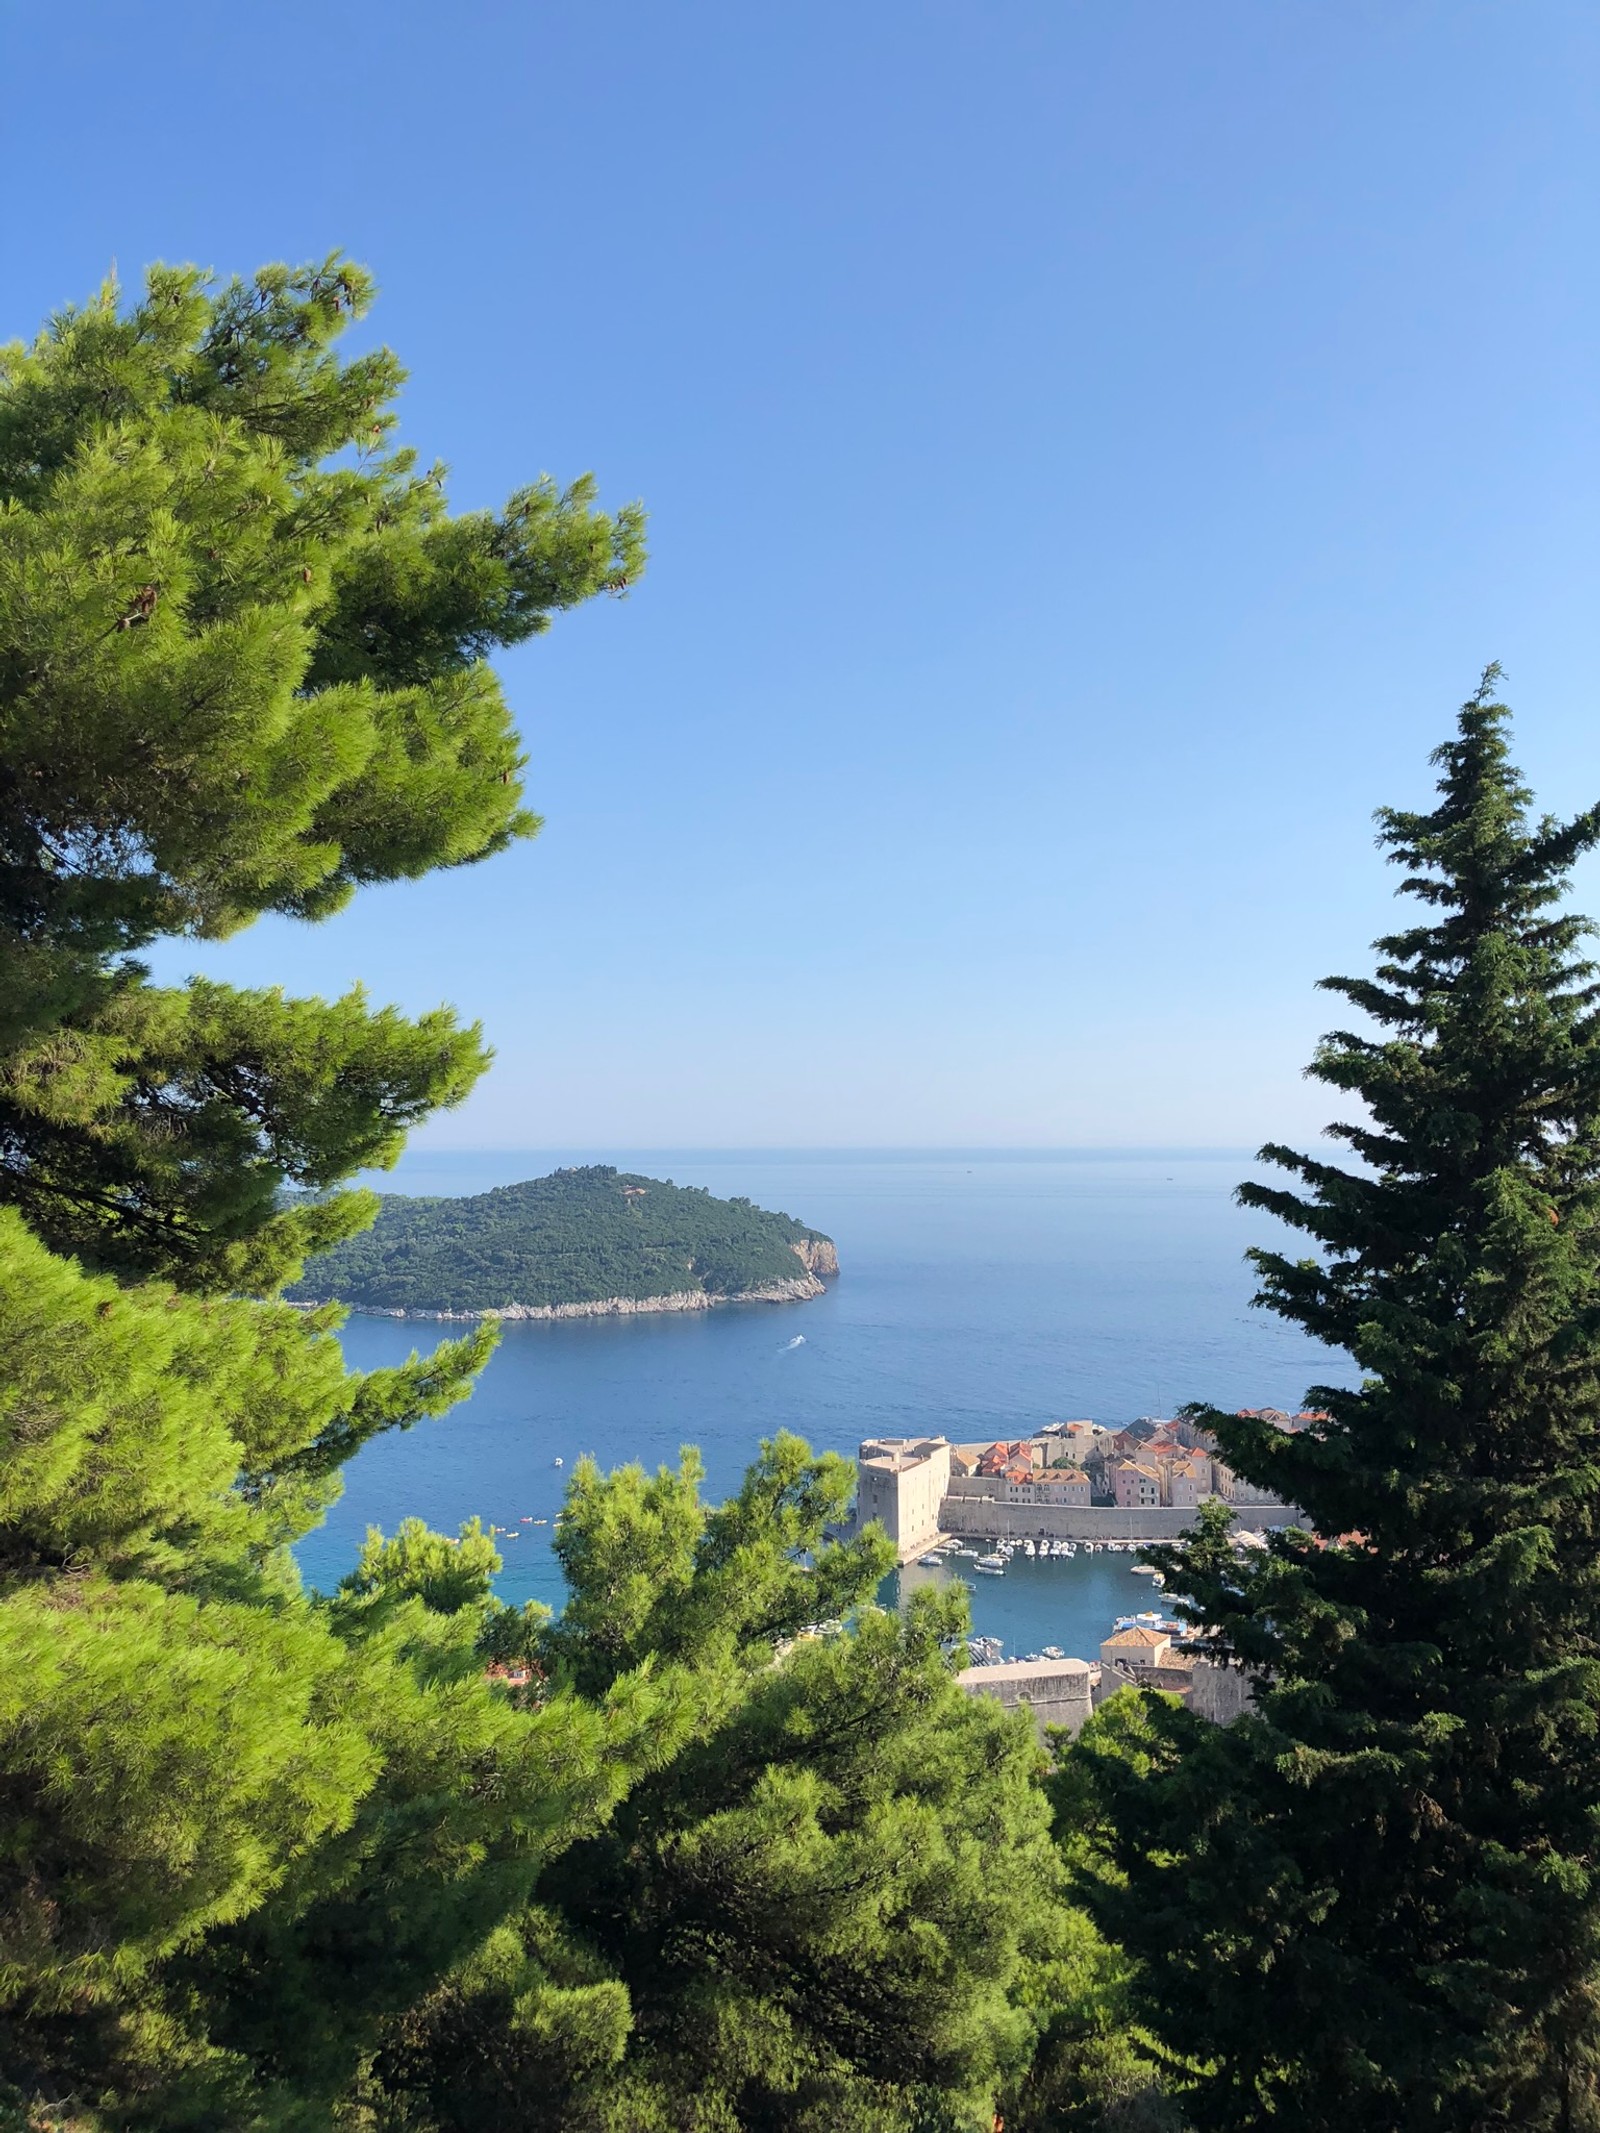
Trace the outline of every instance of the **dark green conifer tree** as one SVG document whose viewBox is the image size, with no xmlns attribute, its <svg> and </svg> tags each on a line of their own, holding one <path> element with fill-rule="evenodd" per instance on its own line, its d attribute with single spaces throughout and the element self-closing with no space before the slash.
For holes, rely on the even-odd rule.
<svg viewBox="0 0 1600 2133">
<path fill-rule="evenodd" d="M 1383 940 L 1374 978 L 1326 980 L 1377 1026 L 1327 1037 L 1311 1072 L 1361 1101 L 1365 1115 L 1333 1129 L 1359 1158 L 1350 1168 L 1269 1146 L 1300 1190 L 1246 1185 L 1239 1197 L 1306 1233 L 1316 1257 L 1256 1253 L 1264 1303 L 1361 1364 L 1361 1389 L 1311 1388 L 1329 1420 L 1292 1435 L 1252 1419 L 1196 1409 L 1236 1471 L 1302 1508 L 1314 1530 L 1277 1535 L 1262 1561 L 1236 1556 L 1214 1511 L 1188 1544 L 1158 1553 L 1206 1647 L 1261 1677 L 1255 1713 L 1220 1731 L 1156 1701 L 1099 1715 L 1060 1780 L 1061 1808 L 1087 1824 L 1102 1870 L 1085 1884 L 1106 1927 L 1140 1958 L 1147 2020 L 1190 2067 L 1188 2106 L 1200 2127 L 1575 2129 L 1595 2126 L 1600 1874 L 1600 989 L 1580 950 L 1587 924 L 1559 908 L 1572 862 L 1600 840 L 1600 809 L 1563 824 L 1536 817 L 1508 755 L 1493 667 L 1444 748 L 1435 809 L 1381 814 L 1381 838 L 1427 918 Z"/>
</svg>

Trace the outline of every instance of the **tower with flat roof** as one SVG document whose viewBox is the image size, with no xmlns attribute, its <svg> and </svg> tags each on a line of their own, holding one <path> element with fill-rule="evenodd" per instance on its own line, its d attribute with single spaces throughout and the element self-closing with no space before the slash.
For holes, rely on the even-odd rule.
<svg viewBox="0 0 1600 2133">
<path fill-rule="evenodd" d="M 940 1539 L 939 1512 L 950 1482 L 951 1444 L 943 1437 L 881 1438 L 863 1441 L 858 1454 L 857 1526 L 879 1522 L 895 1546 L 899 1564 L 912 1562 Z"/>
</svg>

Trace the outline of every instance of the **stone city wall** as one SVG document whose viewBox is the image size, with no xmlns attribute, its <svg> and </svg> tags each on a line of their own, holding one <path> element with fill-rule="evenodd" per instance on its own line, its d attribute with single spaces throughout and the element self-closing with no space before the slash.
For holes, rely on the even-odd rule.
<svg viewBox="0 0 1600 2133">
<path fill-rule="evenodd" d="M 1182 1695 L 1191 1711 L 1212 1723 L 1227 1726 L 1252 1706 L 1254 1688 L 1250 1677 L 1239 1670 L 1198 1659 L 1190 1665 L 1132 1669 L 1102 1661 L 1092 1692 L 1095 1708 L 1124 1687 L 1161 1690 Z"/>
<path fill-rule="evenodd" d="M 1090 1716 L 1095 1669 L 1082 1659 L 1020 1661 L 994 1665 L 973 1665 L 957 1676 L 959 1686 L 967 1693 L 991 1696 L 1010 1709 L 1026 1704 L 1030 1709 L 1041 1741 L 1047 1726 L 1063 1726 L 1075 1735 Z"/>
<path fill-rule="evenodd" d="M 1141 1509 L 1103 1506 L 1012 1504 L 969 1493 L 955 1493 L 954 1485 L 940 1507 L 939 1524 L 945 1535 L 968 1538 L 1173 1541 L 1196 1524 L 1197 1510 L 1192 1507 L 1158 1507 Z M 1301 1513 L 1281 1506 L 1273 1508 L 1237 1507 L 1237 1524 L 1253 1530 L 1303 1523 Z"/>
</svg>

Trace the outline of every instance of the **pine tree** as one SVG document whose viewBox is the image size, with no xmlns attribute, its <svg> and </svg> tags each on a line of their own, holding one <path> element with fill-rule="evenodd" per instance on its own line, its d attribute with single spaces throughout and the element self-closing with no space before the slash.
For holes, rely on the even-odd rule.
<svg viewBox="0 0 1600 2133">
<path fill-rule="evenodd" d="M 997 2085 L 1024 2069 L 1039 2022 L 1015 1990 L 1028 1960 L 1057 1952 L 1063 1913 L 1030 1722 L 957 1688 L 951 1654 L 969 1626 L 960 1594 L 919 1594 L 904 1620 L 866 1607 L 848 1635 L 803 1634 L 812 1618 L 868 1600 L 892 1555 L 876 1531 L 798 1562 L 847 1502 L 854 1476 L 843 1461 L 783 1436 L 766 1446 L 736 1497 L 707 1514 L 693 1458 L 648 1480 L 637 1470 L 579 1476 L 559 1534 L 573 1599 L 543 1645 L 554 1676 L 579 1676 L 600 1694 L 648 1654 L 693 1671 L 709 1697 L 692 1740 L 636 1785 L 603 1828 L 550 1862 L 531 1905 L 395 2026 L 377 2063 L 392 2124 L 445 2133 L 736 2133 L 745 2126 L 816 2133 L 989 2133 Z"/>
<path fill-rule="evenodd" d="M 397 1153 L 408 1125 L 465 1095 L 485 1063 L 479 1036 L 442 1012 L 411 1023 L 352 997 L 332 1004 L 206 985 L 148 986 L 136 952 L 159 936 L 223 937 L 268 910 L 316 918 L 339 908 L 361 886 L 479 860 L 538 827 L 522 803 L 519 745 L 486 653 L 546 628 L 552 615 L 602 591 L 622 593 L 643 565 L 640 511 L 598 512 L 589 477 L 562 491 L 545 478 L 514 493 L 502 512 L 449 513 L 441 469 L 394 445 L 392 401 L 405 375 L 386 349 L 340 362 L 337 339 L 371 304 L 371 277 L 337 254 L 309 268 L 272 267 L 219 289 L 194 269 L 157 267 L 126 311 L 114 287 L 56 317 L 34 343 L 0 349 L 0 1199 L 22 1207 L 37 1235 L 93 1265 L 219 1291 L 271 1291 L 315 1250 L 370 1222 L 371 1200 L 322 1190 Z M 284 1206 L 285 1180 L 313 1191 Z"/>
<path fill-rule="evenodd" d="M 380 2026 L 526 1899 L 539 1859 L 597 1825 L 634 1776 L 682 1738 L 685 1703 L 664 1670 L 525 1709 L 486 1679 L 486 1652 L 533 1633 L 489 1600 L 482 1542 L 402 1539 L 334 1603 L 301 1591 L 288 1547 L 318 1520 L 359 1445 L 459 1401 L 494 1345 L 491 1327 L 393 1371 L 346 1372 L 329 1313 L 270 1300 L 307 1252 L 370 1219 L 371 1196 L 326 1190 L 398 1152 L 409 1124 L 465 1094 L 485 1062 L 478 1035 L 443 1011 L 411 1021 L 363 1002 L 149 984 L 136 952 L 162 934 L 215 938 L 270 910 L 320 917 L 362 885 L 479 859 L 536 826 L 521 804 L 516 736 L 485 656 L 598 590 L 620 591 L 642 561 L 639 514 L 596 512 L 590 484 L 523 489 L 502 514 L 449 515 L 439 477 L 388 444 L 399 366 L 383 350 L 341 364 L 334 341 L 369 302 L 369 278 L 339 258 L 217 289 L 195 271 L 158 269 L 127 311 L 113 289 L 0 356 L 0 2107 L 45 2097 L 77 2124 L 322 2127 Z M 246 2032 L 240 1994 L 267 2004 L 248 1937 L 339 1912 L 360 1916 L 370 1960 L 301 2039 Z"/>
<path fill-rule="evenodd" d="M 808 1622 L 867 1602 L 889 1561 L 881 1535 L 828 1543 L 852 1485 L 846 1463 L 780 1438 L 727 1505 L 706 1509 L 692 1456 L 665 1476 L 577 1474 L 558 1538 L 573 1600 L 560 1622 L 494 1600 L 498 1558 L 483 1531 L 375 1533 L 337 1594 L 305 1593 L 291 1558 L 364 1442 L 450 1408 L 493 1349 L 492 1326 L 389 1371 L 347 1372 L 333 1311 L 277 1300 L 305 1257 L 370 1219 L 371 1198 L 335 1189 L 357 1169 L 393 1160 L 411 1123 L 466 1094 L 485 1061 L 476 1030 L 339 1001 L 149 982 L 137 953 L 158 936 L 220 937 L 267 910 L 320 918 L 363 885 L 481 859 L 536 826 L 521 804 L 517 742 L 486 655 L 592 593 L 623 591 L 643 560 L 639 513 L 597 511 L 590 483 L 522 489 L 501 514 L 450 515 L 439 479 L 388 442 L 399 369 L 385 351 L 340 362 L 335 338 L 369 300 L 367 277 L 339 258 L 217 289 L 193 271 L 158 269 L 127 311 L 112 290 L 0 359 L 0 2124 L 102 2133 L 283 2133 L 525 2123 L 974 2128 L 1048 2016 L 1019 1991 L 1060 1957 L 1061 1914 L 1029 1729 L 953 1685 L 958 1608 L 865 1619 L 859 1636 L 783 1651 Z"/>
<path fill-rule="evenodd" d="M 1328 1036 L 1311 1072 L 1362 1102 L 1365 1118 L 1333 1128 L 1358 1160 L 1346 1167 L 1272 1145 L 1263 1156 L 1297 1176 L 1298 1190 L 1247 1184 L 1239 1198 L 1303 1231 L 1316 1256 L 1256 1252 L 1264 1303 L 1361 1364 L 1361 1389 L 1316 1385 L 1307 1399 L 1330 1418 L 1298 1432 L 1197 1408 L 1234 1470 L 1302 1508 L 1312 1529 L 1276 1535 L 1261 1562 L 1236 1557 L 1218 1512 L 1161 1560 L 1204 1644 L 1260 1676 L 1255 1713 L 1220 1731 L 1162 1704 L 1099 1714 L 1061 1780 L 1061 1808 L 1086 1821 L 1102 1870 L 1084 1883 L 1102 1920 L 1141 1960 L 1149 2021 L 1190 2067 L 1188 2105 L 1200 2127 L 1575 2128 L 1595 2126 L 1600 1889 L 1600 991 L 1581 951 L 1586 922 L 1559 909 L 1572 861 L 1600 841 L 1600 809 L 1563 824 L 1537 818 L 1511 765 L 1492 667 L 1443 748 L 1435 809 L 1380 814 L 1381 838 L 1427 918 L 1382 940 L 1374 978 L 1326 980 L 1377 1026 Z"/>
</svg>

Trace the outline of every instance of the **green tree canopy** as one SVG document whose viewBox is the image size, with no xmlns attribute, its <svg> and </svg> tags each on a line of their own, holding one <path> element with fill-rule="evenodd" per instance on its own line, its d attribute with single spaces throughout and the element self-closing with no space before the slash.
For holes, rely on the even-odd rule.
<svg viewBox="0 0 1600 2133">
<path fill-rule="evenodd" d="M 596 591 L 622 592 L 643 560 L 638 512 L 600 513 L 588 483 L 523 488 L 500 514 L 449 514 L 439 480 L 392 443 L 393 357 L 339 358 L 336 336 L 367 307 L 368 279 L 341 259 L 218 288 L 191 270 L 156 269 L 131 308 L 111 289 L 0 360 L 0 2125 L 54 2133 L 438 2133 L 461 2124 L 978 2130 L 1049 2021 L 1066 1931 L 1029 1728 L 955 1686 L 960 1605 L 923 1603 L 902 1623 L 867 1606 L 891 1558 L 877 1531 L 832 1541 L 852 1488 L 848 1464 L 779 1437 L 726 1505 L 705 1507 L 692 1454 L 662 1475 L 576 1473 L 557 1539 L 572 1598 L 560 1621 L 494 1599 L 497 1556 L 480 1527 L 374 1533 L 336 1594 L 305 1593 L 291 1558 L 362 1444 L 451 1407 L 493 1349 L 493 1325 L 394 1370 L 347 1372 L 336 1312 L 280 1300 L 302 1260 L 371 1218 L 371 1196 L 332 1191 L 359 1167 L 391 1161 L 411 1123 L 466 1093 L 485 1061 L 478 1035 L 453 1020 L 218 986 L 153 987 L 136 957 L 157 936 L 217 937 L 267 911 L 322 918 L 361 885 L 482 858 L 528 830 L 515 737 L 486 656 Z M 856 1634 L 815 1640 L 807 1625 L 862 1610 Z"/>
<path fill-rule="evenodd" d="M 1308 1397 L 1331 1418 L 1297 1434 L 1198 1408 L 1234 1469 L 1304 1508 L 1318 1531 L 1278 1535 L 1261 1561 L 1239 1561 L 1215 1512 L 1188 1545 L 1159 1553 L 1206 1646 L 1260 1674 L 1257 1712 L 1222 1732 L 1155 1704 L 1134 1732 L 1102 1715 L 1084 1737 L 1065 1785 L 1093 1819 L 1103 1874 L 1086 1879 L 1104 1923 L 1142 1959 L 1147 2019 L 1195 2069 L 1190 2106 L 1199 2126 L 1575 2128 L 1600 2124 L 1595 2087 L 1600 1763 L 1600 987 L 1580 948 L 1587 924 L 1560 908 L 1568 868 L 1600 839 L 1600 809 L 1565 824 L 1535 817 L 1507 751 L 1493 668 L 1442 749 L 1437 807 L 1380 815 L 1382 839 L 1428 918 L 1382 940 L 1374 978 L 1327 980 L 1377 1027 L 1326 1038 L 1311 1071 L 1362 1102 L 1362 1116 L 1334 1129 L 1359 1159 L 1349 1168 L 1270 1146 L 1301 1190 L 1246 1185 L 1239 1197 L 1302 1230 L 1315 1256 L 1256 1253 L 1264 1303 L 1360 1363 L 1361 1387 L 1316 1386 Z"/>
<path fill-rule="evenodd" d="M 156 269 L 130 308 L 111 289 L 0 357 L 0 2078 L 108 2123 L 326 2125 L 330 2091 L 223 2035 L 242 1922 L 329 1901 L 372 1861 L 394 1911 L 428 1921 L 358 1988 L 323 2074 L 347 2080 L 362 2022 L 406 2002 L 405 1959 L 472 1942 L 472 1884 L 588 1828 L 675 1736 L 671 1685 L 618 1683 L 615 1694 L 518 1709 L 485 1678 L 483 1547 L 464 1538 L 453 1612 L 419 1576 L 426 1546 L 377 1551 L 333 1604 L 302 1594 L 287 1547 L 320 1517 L 353 1450 L 460 1400 L 493 1345 L 492 1327 L 394 1371 L 347 1373 L 333 1332 L 339 1316 L 265 1301 L 307 1251 L 370 1218 L 366 1194 L 283 1202 L 284 1181 L 322 1189 L 397 1153 L 409 1124 L 466 1093 L 485 1061 L 477 1033 L 453 1021 L 200 983 L 154 988 L 135 957 L 157 935 L 219 936 L 269 910 L 320 917 L 358 886 L 483 857 L 535 825 L 522 806 L 516 738 L 485 654 L 641 567 L 640 515 L 596 511 L 590 484 L 523 489 L 501 514 L 450 515 L 440 481 L 391 442 L 398 365 L 382 350 L 341 362 L 336 337 L 369 303 L 369 278 L 341 259 L 218 287 L 193 270 Z"/>
<path fill-rule="evenodd" d="M 573 1598 L 543 1641 L 553 1679 L 580 1678 L 598 1695 L 642 1664 L 693 1666 L 709 1688 L 701 1725 L 685 1749 L 635 1786 L 605 1827 L 551 1862 L 531 1906 L 395 2027 L 377 2065 L 387 2096 L 433 2133 L 737 2131 L 741 2127 L 872 2133 L 939 2127 L 989 2133 L 998 2085 L 1025 2067 L 1037 2024 L 1013 1992 L 1026 1961 L 1052 1947 L 1062 1911 L 1031 1724 L 957 1688 L 952 1657 L 968 1626 L 961 1595 L 919 1595 L 904 1620 L 868 1609 L 851 1634 L 817 1635 L 805 1626 L 869 1595 L 892 1557 L 876 1532 L 801 1564 L 795 1555 L 849 1499 L 850 1469 L 785 1437 L 767 1446 L 735 1499 L 707 1514 L 693 1457 L 648 1479 L 636 1469 L 577 1475 L 558 1536 Z"/>
<path fill-rule="evenodd" d="M 369 308 L 371 279 L 337 254 L 315 268 L 274 267 L 220 287 L 192 268 L 154 268 L 132 307 L 112 287 L 0 354 L 0 1190 L 49 1241 L 94 1263 L 198 1286 L 268 1289 L 371 1216 L 361 1198 L 278 1210 L 282 1180 L 320 1188 L 398 1153 L 407 1125 L 464 1095 L 485 1063 L 479 1036 L 441 1013 L 410 1025 L 353 997 L 331 1004 L 208 986 L 151 989 L 133 956 L 160 935 L 223 936 L 266 911 L 325 916 L 361 886 L 482 859 L 538 825 L 523 805 L 519 744 L 486 654 L 545 628 L 552 614 L 602 591 L 621 593 L 643 567 L 641 512 L 597 510 L 592 481 L 525 486 L 499 512 L 449 513 L 441 469 L 395 443 L 393 401 L 405 374 L 385 349 L 341 361 L 338 337 Z"/>
</svg>

